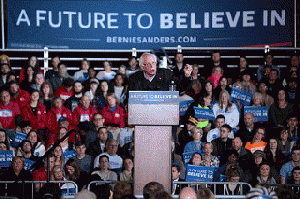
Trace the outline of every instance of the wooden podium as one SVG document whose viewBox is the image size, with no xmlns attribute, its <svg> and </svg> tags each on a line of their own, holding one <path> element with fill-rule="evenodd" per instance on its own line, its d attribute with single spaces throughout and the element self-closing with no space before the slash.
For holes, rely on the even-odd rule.
<svg viewBox="0 0 300 199">
<path fill-rule="evenodd" d="M 171 191 L 171 137 L 172 125 L 179 125 L 179 91 L 129 91 L 129 104 L 128 108 L 129 112 L 128 124 L 135 125 L 135 146 L 134 169 L 134 195 L 142 195 L 144 185 L 152 181 L 158 182 L 164 185 L 166 191 L 170 193 Z"/>
</svg>

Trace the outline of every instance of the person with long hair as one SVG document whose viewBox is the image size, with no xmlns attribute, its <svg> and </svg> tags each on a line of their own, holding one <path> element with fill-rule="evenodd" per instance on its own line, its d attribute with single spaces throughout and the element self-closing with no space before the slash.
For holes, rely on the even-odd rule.
<svg viewBox="0 0 300 199">
<path fill-rule="evenodd" d="M 45 105 L 46 109 L 46 113 L 47 112 L 53 107 L 53 103 L 54 95 L 53 89 L 50 83 L 48 82 L 46 82 L 41 85 L 40 94 L 40 99 L 39 99 L 41 103 Z"/>
<path fill-rule="evenodd" d="M 240 113 L 239 113 L 237 105 L 231 102 L 231 99 L 229 94 L 228 91 L 224 90 L 220 91 L 219 102 L 213 105 L 212 109 L 214 113 L 215 116 L 220 115 L 224 115 L 225 117 L 225 123 L 232 127 L 232 128 L 236 128 L 238 126 L 240 118 Z"/>
<path fill-rule="evenodd" d="M 24 80 L 26 75 L 25 76 L 25 71 L 27 71 L 28 67 L 32 67 L 33 70 L 35 74 L 39 72 L 42 72 L 43 74 L 43 70 L 40 69 L 38 60 L 36 56 L 30 56 L 28 60 L 28 66 L 26 67 L 22 67 L 21 71 L 20 72 L 19 79 L 19 83 L 20 83 Z"/>
<path fill-rule="evenodd" d="M 117 99 L 115 95 L 116 94 L 111 93 L 107 95 L 106 99 L 107 101 L 107 105 L 101 110 L 101 114 L 105 120 L 104 126 L 106 124 L 114 124 L 119 125 L 120 128 L 124 128 L 125 126 L 125 110 L 117 103 Z"/>
<path fill-rule="evenodd" d="M 268 93 L 268 84 L 264 81 L 260 81 L 258 84 L 258 88 L 259 94 L 260 92 L 263 96 L 263 99 L 264 105 L 268 106 L 270 108 L 271 106 L 274 102 L 274 98 L 270 95 Z"/>
<path fill-rule="evenodd" d="M 254 154 L 255 151 L 258 150 L 262 150 L 262 152 L 265 148 L 267 143 L 263 141 L 266 136 L 266 130 L 265 128 L 261 126 L 256 129 L 254 136 L 251 142 L 247 142 L 245 146 L 245 148 L 249 150 Z"/>
<path fill-rule="evenodd" d="M 62 147 L 59 144 L 53 151 L 54 157 L 55 157 L 54 161 L 54 165 L 57 166 L 64 166 L 65 162 L 65 159 L 64 159 Z"/>
<path fill-rule="evenodd" d="M 300 196 L 300 167 L 298 166 L 297 166 L 293 168 L 292 173 L 292 178 L 288 180 L 288 183 L 286 184 L 293 184 L 297 186 L 292 186 L 290 187 L 289 185 L 290 190 L 291 188 L 293 192 L 299 196 Z"/>
<path fill-rule="evenodd" d="M 36 156 L 40 157 L 45 155 L 45 144 L 41 141 L 40 137 L 36 131 L 32 130 L 28 133 L 27 138 L 28 139 L 29 139 L 32 146 L 32 152 L 34 156 Z"/>
<path fill-rule="evenodd" d="M 74 181 L 78 186 L 78 191 L 81 191 L 83 187 L 89 183 L 90 179 L 90 175 L 86 172 L 85 171 L 80 169 L 80 167 L 78 163 L 74 158 L 71 158 L 66 162 L 65 166 L 65 170 L 66 176 L 70 181 Z"/>
<path fill-rule="evenodd" d="M 126 157 L 125 159 L 124 157 L 123 164 L 123 170 L 120 174 L 120 181 L 122 181 L 133 182 L 134 178 L 134 166 L 133 159 L 130 157 Z"/>
<path fill-rule="evenodd" d="M 31 85 L 35 83 L 35 80 L 36 72 L 35 72 L 33 67 L 32 66 L 28 66 L 26 69 L 26 73 L 24 75 L 24 79 L 22 81 L 18 81 L 20 82 L 20 87 L 22 90 L 31 91 Z"/>
<path fill-rule="evenodd" d="M 126 83 L 126 79 L 124 75 L 120 73 L 118 73 L 114 78 L 113 82 L 112 83 L 112 92 L 115 94 L 120 105 L 120 106 L 124 107 L 127 93 L 128 85 Z"/>
<path fill-rule="evenodd" d="M 287 93 L 286 92 L 284 88 L 283 86 L 282 88 L 278 89 L 277 98 L 276 103 L 275 103 L 270 107 L 269 114 L 269 124 L 275 127 L 283 127 L 286 121 L 288 116 L 293 113 L 293 107 L 291 103 L 289 102 Z"/>
<path fill-rule="evenodd" d="M 258 174 L 255 179 L 254 178 L 252 182 L 249 183 L 253 186 L 259 185 L 261 186 L 265 186 L 269 191 L 273 191 L 275 188 L 275 186 L 271 186 L 277 184 L 277 183 L 272 175 L 270 163 L 266 162 L 262 162 L 259 166 L 259 170 Z"/>
<path fill-rule="evenodd" d="M 35 130 L 44 129 L 46 126 L 46 107 L 39 101 L 40 95 L 38 91 L 33 91 L 30 96 L 30 102 L 28 102 L 27 106 L 24 106 L 22 112 L 22 116 L 24 121 L 30 121 L 31 126 L 33 130 Z"/>
<path fill-rule="evenodd" d="M 278 174 L 280 171 L 280 169 L 282 165 L 286 162 L 286 158 L 285 156 L 279 148 L 279 142 L 277 138 L 273 137 L 272 138 L 271 137 L 267 143 L 266 147 L 264 151 L 265 151 L 267 161 L 269 162 L 272 167 L 274 167 Z"/>
<path fill-rule="evenodd" d="M 245 195 L 247 192 L 248 191 L 247 186 L 239 184 L 237 183 L 242 182 L 242 172 L 239 167 L 236 166 L 238 165 L 232 164 L 234 165 L 228 164 L 225 170 L 225 182 L 231 182 L 226 184 L 221 184 L 218 186 L 217 187 L 217 193 L 220 195 Z"/>
<path fill-rule="evenodd" d="M 104 181 L 116 181 L 118 180 L 118 176 L 117 175 L 114 171 L 110 171 L 109 166 L 109 157 L 105 155 L 101 155 L 99 158 L 99 166 L 100 170 L 95 171 L 90 174 L 92 175 L 96 175 L 100 176 L 100 178 Z"/>
<path fill-rule="evenodd" d="M 194 107 L 197 107 L 206 109 L 210 109 L 210 104 L 212 99 L 210 94 L 208 92 L 202 91 L 204 92 L 200 92 L 200 94 L 195 98 L 195 102 L 191 103 L 191 104 L 186 112 L 184 116 L 184 123 L 187 123 L 190 117 L 195 117 L 195 114 Z M 200 118 L 196 120 L 198 121 L 197 126 L 198 127 L 202 128 L 207 126 L 209 124 L 209 120 L 207 119 Z"/>
<path fill-rule="evenodd" d="M 292 138 L 290 134 L 289 134 L 287 129 L 285 128 L 281 130 L 278 143 L 279 150 L 281 150 L 283 154 L 285 154 L 289 152 L 291 152 L 291 150 L 293 146 L 295 143 Z"/>
</svg>

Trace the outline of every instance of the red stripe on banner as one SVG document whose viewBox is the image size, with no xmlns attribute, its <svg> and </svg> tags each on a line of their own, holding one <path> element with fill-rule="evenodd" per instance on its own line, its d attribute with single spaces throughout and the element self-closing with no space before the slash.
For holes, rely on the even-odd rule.
<svg viewBox="0 0 300 199">
<path fill-rule="evenodd" d="M 243 46 L 246 47 L 265 47 L 267 45 L 270 47 L 274 47 L 285 46 L 292 46 L 293 43 L 291 42 L 286 42 L 282 43 L 270 44 L 264 44 L 257 45 Z"/>
</svg>

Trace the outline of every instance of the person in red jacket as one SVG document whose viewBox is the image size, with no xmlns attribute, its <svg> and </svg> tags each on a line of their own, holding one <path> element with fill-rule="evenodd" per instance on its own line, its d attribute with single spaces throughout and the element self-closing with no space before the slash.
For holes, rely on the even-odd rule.
<svg viewBox="0 0 300 199">
<path fill-rule="evenodd" d="M 74 95 L 74 80 L 71 78 L 66 78 L 65 80 L 64 78 L 62 85 L 57 88 L 55 92 L 54 97 L 61 97 L 63 100 L 63 102 L 67 100 L 70 97 Z"/>
<path fill-rule="evenodd" d="M 22 109 L 22 114 L 23 120 L 28 121 L 30 121 L 31 126 L 33 130 L 36 130 L 43 129 L 47 126 L 45 125 L 46 121 L 46 109 L 45 105 L 40 102 L 39 99 L 39 92 L 37 91 L 33 91 L 31 94 L 30 98 L 30 102 L 27 103 Z"/>
<path fill-rule="evenodd" d="M 87 121 L 89 122 L 93 121 L 94 114 L 98 113 L 98 112 L 91 104 L 90 106 L 90 101 L 89 97 L 84 95 L 85 96 L 82 96 L 80 103 L 74 110 L 73 113 L 73 121 L 76 126 L 77 126 L 79 122 L 83 122 Z"/>
<path fill-rule="evenodd" d="M 46 115 L 46 126 L 52 134 L 57 134 L 59 128 L 59 124 L 58 121 L 61 117 L 65 117 L 71 126 L 70 128 L 73 129 L 75 128 L 72 116 L 72 112 L 68 109 L 62 105 L 63 103 L 62 99 L 60 97 L 56 97 L 53 101 L 53 103 L 54 107 L 49 110 Z M 49 138 L 49 135 L 48 136 Z"/>
<path fill-rule="evenodd" d="M 9 92 L 8 89 L 3 89 L 0 94 L 0 126 L 3 126 L 0 128 L 7 129 L 16 129 L 16 124 L 15 120 L 16 116 L 20 116 L 21 114 L 21 112 L 18 104 L 10 101 L 11 97 Z"/>
<path fill-rule="evenodd" d="M 9 90 L 11 97 L 11 101 L 17 103 L 21 109 L 30 101 L 30 96 L 29 92 L 28 92 L 24 90 L 20 89 L 19 83 L 18 82 L 14 80 L 14 81 L 9 82 Z"/>
<path fill-rule="evenodd" d="M 120 126 L 120 128 L 124 128 L 125 126 L 125 111 L 122 107 L 121 108 L 117 102 L 117 98 L 116 98 L 115 94 L 111 93 L 106 96 L 108 106 L 107 104 L 101 111 L 101 114 L 105 120 L 105 121 L 104 125 L 109 124 L 116 124 Z"/>
<path fill-rule="evenodd" d="M 25 71 L 27 71 L 27 69 L 29 66 L 33 68 L 35 73 L 40 72 L 44 73 L 42 69 L 40 69 L 38 61 L 36 56 L 31 56 L 30 58 L 29 56 L 28 66 L 24 67 L 23 66 L 20 72 L 19 79 L 19 83 L 21 83 L 25 78 Z"/>
</svg>

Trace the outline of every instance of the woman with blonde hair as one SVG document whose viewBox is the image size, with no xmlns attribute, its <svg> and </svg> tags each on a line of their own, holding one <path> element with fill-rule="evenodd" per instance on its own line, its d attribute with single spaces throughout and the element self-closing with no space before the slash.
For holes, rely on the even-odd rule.
<svg viewBox="0 0 300 199">
<path fill-rule="evenodd" d="M 225 123 L 232 127 L 232 128 L 236 128 L 238 126 L 240 118 L 240 114 L 237 105 L 231 102 L 231 100 L 230 95 L 227 90 L 222 90 L 220 93 L 219 98 L 219 102 L 213 105 L 212 109 L 214 113 L 215 116 L 220 115 L 224 115 L 225 117 Z"/>
<path fill-rule="evenodd" d="M 219 167 L 219 165 L 220 161 L 219 161 L 218 157 L 214 156 L 212 156 L 213 146 L 211 142 L 208 142 L 203 145 L 202 149 L 204 153 L 203 159 L 200 165 L 202 166 L 213 167 Z"/>
</svg>

